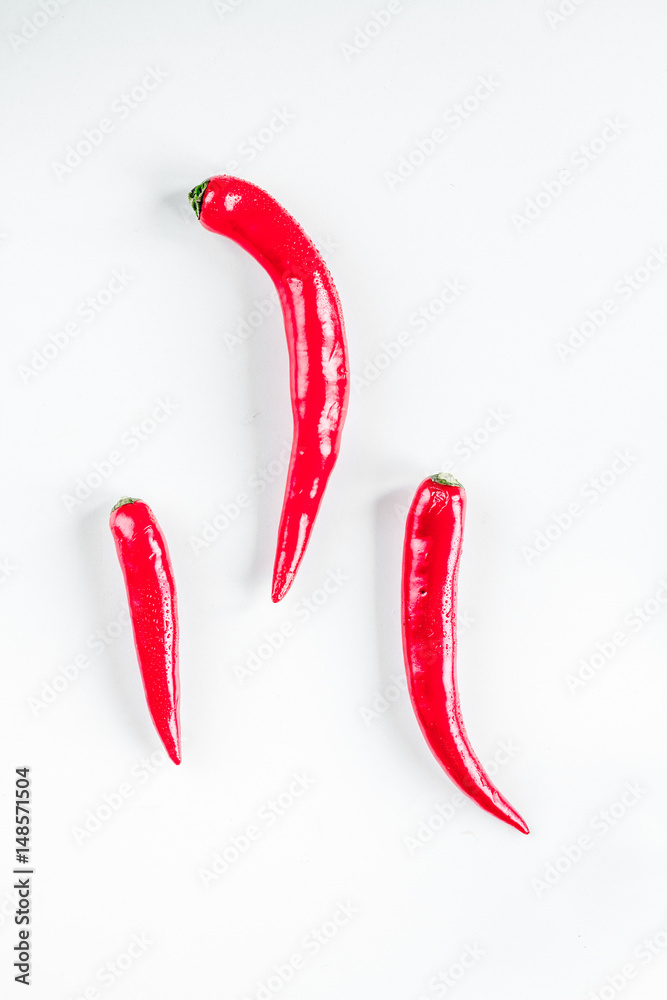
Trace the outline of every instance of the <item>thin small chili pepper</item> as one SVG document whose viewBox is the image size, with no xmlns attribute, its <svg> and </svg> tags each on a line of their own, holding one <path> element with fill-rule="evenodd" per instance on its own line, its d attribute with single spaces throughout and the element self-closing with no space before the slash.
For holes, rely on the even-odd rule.
<svg viewBox="0 0 667 1000">
<path fill-rule="evenodd" d="M 292 583 L 303 556 L 329 478 L 336 461 L 349 398 L 349 370 L 344 325 L 338 293 L 322 256 L 294 218 L 269 194 L 245 180 L 225 175 L 211 178 L 194 188 L 188 196 L 203 227 L 234 240 L 261 264 L 274 282 L 282 308 L 288 347 L 294 433 L 273 573 L 272 600 L 276 603 L 284 597 Z"/>
<path fill-rule="evenodd" d="M 181 761 L 179 710 L 180 692 L 178 661 L 179 632 L 175 583 L 166 541 L 152 511 L 145 502 L 124 496 L 111 510 L 110 525 L 125 582 L 133 629 L 135 646 L 150 714 L 164 746 L 172 761 L 178 765 Z"/>
<path fill-rule="evenodd" d="M 461 715 L 456 672 L 456 622 L 458 575 L 466 507 L 466 496 L 463 488 L 454 478 L 435 475 L 424 480 L 418 488 L 407 517 L 403 562 L 402 599 L 403 646 L 410 696 L 422 732 L 432 752 L 453 781 L 484 809 L 526 834 L 530 832 L 525 822 L 493 785 L 469 742 Z"/>
</svg>

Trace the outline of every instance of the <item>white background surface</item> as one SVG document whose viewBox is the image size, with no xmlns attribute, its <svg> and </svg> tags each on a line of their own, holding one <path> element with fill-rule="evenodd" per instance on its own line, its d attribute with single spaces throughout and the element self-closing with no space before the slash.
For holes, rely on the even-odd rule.
<svg viewBox="0 0 667 1000">
<path fill-rule="evenodd" d="M 2 651 L 0 845 L 0 988 L 4 997 L 25 995 L 12 981 L 13 768 L 31 766 L 34 797 L 33 998 L 319 998 L 555 1000 L 663 997 L 667 981 L 665 643 L 667 556 L 665 448 L 666 262 L 628 295 L 626 280 L 666 238 L 664 4 L 587 1 L 553 24 L 556 3 L 404 2 L 384 28 L 356 34 L 384 4 L 243 1 L 236 4 L 72 1 L 44 23 L 35 2 L 2 4 L 2 358 Z M 277 309 L 238 345 L 229 339 L 272 291 L 267 276 L 242 250 L 200 228 L 185 199 L 193 185 L 228 168 L 268 189 L 323 246 L 342 299 L 355 379 L 341 456 L 296 584 L 279 607 L 268 599 L 284 468 L 263 492 L 250 485 L 292 439 L 285 343 Z M 525 838 L 468 802 L 452 811 L 453 787 L 422 741 L 404 691 L 398 602 L 404 509 L 422 477 L 449 465 L 464 483 L 469 505 L 461 578 L 460 685 L 467 730 L 483 761 L 492 761 L 503 741 L 513 749 L 495 780 L 532 829 Z M 169 540 L 180 597 L 183 765 L 144 765 L 160 747 L 145 708 L 129 627 L 98 654 L 89 637 L 117 621 L 126 600 L 107 522 L 112 503 L 127 492 L 151 503 Z M 566 361 L 555 349 L 610 297 L 618 308 Z M 206 887 L 202 872 L 252 824 L 258 841 Z M 192 540 L 242 491 L 252 504 L 196 553 Z M 236 670 L 285 622 L 295 633 L 244 682 Z M 105 117 L 114 129 L 67 173 L 53 167 Z M 115 269 L 132 278 L 91 323 L 78 308 L 106 288 Z M 387 177 L 438 127 L 446 138 L 400 183 Z M 311 784 L 272 824 L 260 818 L 297 772 Z M 121 462 L 79 503 L 62 500 L 116 450 Z M 619 629 L 627 639 L 583 684 L 567 683 Z M 39 373 L 22 370 L 72 321 L 78 331 Z M 333 918 L 341 902 L 356 912 L 317 952 L 309 934 Z M 580 514 L 538 554 L 527 551 L 572 503 Z M 127 114 L 117 109 L 151 68 L 164 78 Z M 463 120 L 453 108 L 474 94 L 481 76 L 494 80 L 494 92 Z M 314 615 L 303 610 L 331 573 L 345 578 Z M 432 302 L 450 279 L 466 290 L 436 318 Z M 608 118 L 619 134 L 591 161 L 580 151 L 603 133 Z M 592 482 L 626 451 L 625 468 L 602 493 Z M 297 953 L 305 961 L 284 986 L 271 977 Z M 412 340 L 388 366 L 383 351 L 404 330 Z M 149 423 L 160 399 L 173 410 L 160 424 Z M 503 411 L 502 426 L 483 432 L 490 409 Z M 281 132 L 269 132 L 277 108 L 291 118 Z M 98 810 L 106 819 L 87 837 L 80 832 Z M 431 319 L 420 331 L 409 318 L 424 306 Z M 532 222 L 518 218 L 542 191 Z M 464 436 L 486 441 L 466 457 Z M 565 168 L 572 181 L 560 191 L 553 183 Z M 269 137 L 252 157 L 248 138 Z"/>
</svg>

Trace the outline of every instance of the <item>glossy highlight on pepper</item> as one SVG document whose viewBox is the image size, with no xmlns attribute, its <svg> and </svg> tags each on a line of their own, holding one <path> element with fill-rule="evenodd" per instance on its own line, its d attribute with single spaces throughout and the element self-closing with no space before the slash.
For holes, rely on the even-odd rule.
<svg viewBox="0 0 667 1000">
<path fill-rule="evenodd" d="M 494 786 L 470 744 L 461 715 L 456 670 L 457 648 L 456 625 L 458 576 L 466 508 L 466 496 L 463 487 L 452 477 L 434 476 L 424 480 L 418 488 L 407 517 L 403 561 L 402 596 L 402 622 L 404 655 L 411 701 L 422 732 L 435 757 L 458 787 L 487 811 L 524 833 L 530 833 L 526 823 Z"/>
<path fill-rule="evenodd" d="M 321 254 L 294 218 L 273 198 L 257 186 L 239 178 L 224 175 L 211 178 L 190 191 L 190 201 L 204 228 L 233 239 L 259 262 L 273 280 L 281 303 L 288 348 L 294 433 L 273 572 L 272 599 L 275 603 L 285 596 L 294 579 L 308 543 L 324 492 L 338 455 L 349 398 L 349 366 L 343 318 L 338 293 Z"/>
<path fill-rule="evenodd" d="M 124 496 L 111 510 L 110 525 L 125 582 L 137 655 L 150 714 L 164 746 L 172 761 L 178 765 L 181 761 L 179 709 L 180 691 L 178 654 L 179 632 L 175 582 L 166 541 L 151 509 L 141 500 Z"/>
</svg>

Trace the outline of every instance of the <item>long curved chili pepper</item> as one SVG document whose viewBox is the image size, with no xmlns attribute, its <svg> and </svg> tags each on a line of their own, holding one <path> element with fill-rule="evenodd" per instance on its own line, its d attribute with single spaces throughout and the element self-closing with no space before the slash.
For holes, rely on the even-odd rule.
<svg viewBox="0 0 667 1000">
<path fill-rule="evenodd" d="M 294 218 L 271 195 L 245 180 L 225 175 L 214 177 L 195 187 L 188 196 L 203 227 L 234 240 L 262 265 L 273 281 L 281 303 L 289 353 L 291 394 L 294 429 L 292 449 L 280 523 L 273 575 L 272 600 L 276 603 L 284 597 L 292 583 L 304 553 L 330 475 L 336 461 L 349 398 L 349 376 L 347 350 L 341 306 L 335 286 L 322 256 Z"/>
<path fill-rule="evenodd" d="M 151 509 L 142 500 L 124 497 L 111 509 L 110 525 L 126 586 L 137 655 L 151 717 L 167 752 L 174 763 L 179 764 L 181 760 L 179 710 L 180 692 L 178 662 L 179 633 L 175 582 L 166 541 Z"/>
<path fill-rule="evenodd" d="M 525 822 L 493 785 L 469 742 L 460 710 L 456 671 L 456 623 L 458 578 L 466 505 L 465 490 L 455 479 L 436 475 L 424 480 L 418 488 L 407 517 L 403 562 L 402 597 L 403 648 L 410 694 L 414 710 L 426 741 L 436 758 L 455 783 L 484 809 L 526 834 L 530 832 Z"/>
</svg>

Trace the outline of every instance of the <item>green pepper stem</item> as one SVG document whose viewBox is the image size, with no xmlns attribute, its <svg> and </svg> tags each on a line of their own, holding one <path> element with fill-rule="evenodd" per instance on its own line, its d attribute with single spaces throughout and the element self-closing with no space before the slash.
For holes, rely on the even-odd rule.
<svg viewBox="0 0 667 1000">
<path fill-rule="evenodd" d="M 123 497 L 115 504 L 110 513 L 112 513 L 118 509 L 122 506 L 133 503 L 142 502 L 139 498 L 128 497 Z"/>
<path fill-rule="evenodd" d="M 193 188 L 188 194 L 188 198 L 198 219 L 200 218 L 202 204 L 204 195 L 210 179 L 208 179 Z"/>
<path fill-rule="evenodd" d="M 430 477 L 434 482 L 443 485 L 463 488 L 462 484 L 452 476 L 448 474 L 435 474 Z"/>
</svg>

